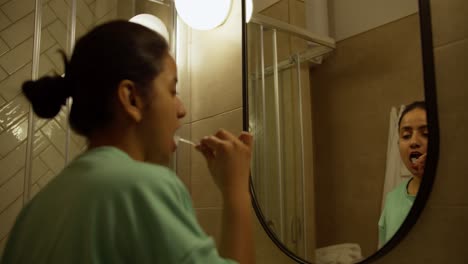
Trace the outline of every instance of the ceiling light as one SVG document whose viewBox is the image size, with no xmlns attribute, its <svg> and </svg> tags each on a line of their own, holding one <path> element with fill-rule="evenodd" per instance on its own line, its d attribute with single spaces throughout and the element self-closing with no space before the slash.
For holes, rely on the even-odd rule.
<svg viewBox="0 0 468 264">
<path fill-rule="evenodd" d="M 178 14 L 186 24 L 195 29 L 202 30 L 209 30 L 215 28 L 224 23 L 226 19 L 229 14 L 231 7 L 231 0 L 175 0 L 175 6 Z"/>
</svg>

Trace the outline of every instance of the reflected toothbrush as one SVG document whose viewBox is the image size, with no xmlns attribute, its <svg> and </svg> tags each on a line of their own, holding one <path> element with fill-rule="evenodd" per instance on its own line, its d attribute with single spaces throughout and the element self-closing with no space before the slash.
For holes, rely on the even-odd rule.
<svg viewBox="0 0 468 264">
<path fill-rule="evenodd" d="M 177 145 L 180 141 L 181 142 L 194 146 L 197 146 L 197 144 L 189 140 L 182 138 L 179 136 L 176 135 L 175 134 L 174 139 Z"/>
</svg>

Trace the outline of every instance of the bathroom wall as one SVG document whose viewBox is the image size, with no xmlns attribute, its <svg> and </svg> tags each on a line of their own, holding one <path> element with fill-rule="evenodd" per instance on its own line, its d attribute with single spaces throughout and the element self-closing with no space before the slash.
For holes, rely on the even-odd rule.
<svg viewBox="0 0 468 264">
<path fill-rule="evenodd" d="M 339 41 L 364 32 L 415 13 L 418 11 L 418 0 L 394 0 L 390 1 L 386 0 L 355 0 L 351 1 L 347 0 L 325 0 L 328 2 L 330 35 L 337 41 Z"/>
<path fill-rule="evenodd" d="M 180 43 L 177 55 L 177 60 L 179 75 L 178 91 L 187 111 L 187 115 L 184 119 L 179 135 L 197 142 L 204 136 L 215 133 L 219 128 L 224 128 L 237 134 L 242 130 L 242 61 L 241 1 L 234 1 L 230 14 L 224 24 L 217 28 L 209 31 L 192 30 L 179 19 L 179 39 Z M 192 147 L 180 144 L 176 154 L 176 167 L 177 173 L 191 193 L 195 210 L 200 222 L 206 231 L 218 241 L 220 232 L 221 223 L 222 201 L 221 194 L 211 178 L 203 156 Z"/>
<path fill-rule="evenodd" d="M 198 141 L 202 136 L 216 132 L 220 127 L 238 133 L 242 130 L 242 92 L 241 9 L 241 1 L 233 1 L 233 7 L 227 20 L 222 26 L 210 31 L 189 30 L 185 25 L 180 25 L 181 33 L 180 40 L 185 39 L 186 45 L 182 45 L 178 53 L 179 81 L 179 93 L 188 111 L 188 115 L 184 120 L 184 124 L 180 131 L 179 135 Z M 180 145 L 177 154 L 177 172 L 188 188 L 192 196 L 195 209 L 200 222 L 203 228 L 219 242 L 222 206 L 221 194 L 212 181 L 204 160 L 200 154 L 188 146 Z M 287 256 L 276 249 L 275 245 L 269 239 L 258 222 L 254 213 L 257 263 L 291 263 Z M 264 11 L 281 13 L 282 20 L 287 21 L 301 10 L 300 6 L 304 2 L 297 0 L 282 0 Z"/>
<path fill-rule="evenodd" d="M 468 164 L 463 161 L 465 149 L 468 119 L 465 105 L 468 100 L 466 90 L 467 85 L 466 74 L 468 55 L 468 28 L 466 27 L 468 14 L 468 3 L 463 0 L 433 0 L 433 23 L 436 59 L 441 135 L 441 157 L 435 185 L 428 207 L 410 234 L 397 248 L 384 258 L 376 263 L 468 263 L 468 256 L 464 252 L 468 239 L 465 225 L 468 220 L 468 196 L 465 189 L 468 184 L 466 174 Z M 196 93 L 196 99 L 206 99 L 189 108 L 193 115 L 188 117 L 183 131 L 194 140 L 205 131 L 194 132 L 200 124 L 213 131 L 220 127 L 241 130 L 240 108 L 241 104 L 237 86 L 241 85 L 240 77 L 234 71 L 229 74 L 224 72 L 226 65 L 209 66 L 219 57 L 234 57 L 240 56 L 240 49 L 236 43 L 240 28 L 234 30 L 229 26 L 232 18 L 232 13 L 226 24 L 214 31 L 205 33 L 197 32 L 191 33 L 210 35 L 205 47 L 199 45 L 198 54 L 212 59 L 192 60 L 191 65 L 204 65 L 205 76 L 214 75 L 208 79 L 210 85 L 194 87 L 198 82 L 190 78 L 198 78 L 196 74 L 192 74 L 188 81 L 191 93 Z M 184 151 L 179 157 L 186 155 L 185 162 L 179 164 L 183 173 L 182 178 L 187 182 L 195 201 L 195 206 L 201 222 L 208 232 L 218 237 L 220 224 L 219 220 L 221 209 L 218 192 L 211 183 L 208 173 L 204 168 L 203 162 L 196 152 Z M 256 224 L 256 247 L 257 263 L 294 263 L 276 248 L 255 220 Z M 387 26 L 398 28 L 400 23 L 415 23 L 414 17 L 408 17 Z M 221 40 L 223 44 L 217 47 L 224 55 L 220 56 L 216 50 L 212 57 L 210 47 Z M 379 126 L 385 127 L 385 139 L 387 130 L 387 120 Z M 211 106 L 211 110 L 196 110 L 198 108 Z M 290 18 L 295 11 L 287 8 Z M 216 92 L 223 92 L 226 96 L 219 96 Z M 212 104 L 211 98 L 216 98 L 216 104 Z M 365 141 L 359 147 L 365 146 L 369 142 Z M 396 101 L 396 95 L 388 95 Z M 232 119 L 238 124 L 231 126 Z M 233 73 L 236 81 L 231 80 Z M 192 38 L 192 42 L 201 41 Z M 416 85 L 423 85 L 413 80 Z M 416 37 L 407 36 L 410 40 Z M 231 64 L 237 63 L 234 58 Z M 367 218 L 363 215 L 361 221 Z M 415 99 L 420 95 L 414 94 Z M 370 185 L 366 190 L 374 187 Z M 205 100 L 211 100 L 209 104 Z"/>
<path fill-rule="evenodd" d="M 433 38 L 437 89 L 436 87 L 440 130 L 440 155 L 433 189 L 427 205 L 417 223 L 404 240 L 384 258 L 376 263 L 380 264 L 395 263 L 407 264 L 412 263 L 425 263 L 429 264 L 444 263 L 468 263 L 468 255 L 465 248 L 468 243 L 468 229 L 466 225 L 468 221 L 468 193 L 466 189 L 468 185 L 468 164 L 465 160 L 466 145 L 468 147 L 468 113 L 467 109 L 468 93 L 468 81 L 467 77 L 468 61 L 468 2 L 464 0 L 431 0 Z"/>
<path fill-rule="evenodd" d="M 1 0 L 0 5 L 0 169 L 0 252 L 2 252 L 9 231 L 23 205 L 23 197 L 29 104 L 25 98 L 20 92 L 21 85 L 26 79 L 31 79 L 33 44 L 34 18 L 34 0 Z M 64 109 L 57 117 L 51 120 L 36 119 L 33 147 L 32 180 L 31 195 L 35 195 L 42 188 L 60 171 L 65 162 L 66 116 Z M 43 1 L 42 12 L 42 21 L 41 50 L 39 64 L 39 76 L 46 74 L 63 73 L 63 67 L 60 56 L 56 51 L 60 49 L 66 50 L 67 44 L 67 24 L 69 5 L 69 1 L 61 0 Z M 76 36 L 80 36 L 95 24 L 103 22 L 116 16 L 115 0 L 79 0 L 77 6 L 77 21 Z M 72 133 L 70 143 L 70 159 L 78 154 L 84 147 L 86 141 Z"/>
<path fill-rule="evenodd" d="M 377 225 L 379 217 L 386 163 L 389 117 L 391 107 L 423 99 L 422 70 L 418 15 L 416 14 L 338 42 L 336 50 L 320 66 L 311 68 L 311 94 L 314 129 L 315 176 L 315 185 L 317 224 L 317 246 L 321 247 L 341 243 L 358 243 L 361 247 L 364 257 L 376 251 L 378 238 Z"/>
</svg>

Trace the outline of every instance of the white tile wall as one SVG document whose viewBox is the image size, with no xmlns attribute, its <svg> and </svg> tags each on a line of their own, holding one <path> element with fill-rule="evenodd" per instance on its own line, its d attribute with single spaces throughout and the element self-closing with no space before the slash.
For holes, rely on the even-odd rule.
<svg viewBox="0 0 468 264">
<path fill-rule="evenodd" d="M 50 60 L 47 56 L 48 55 L 44 54 L 40 56 L 40 58 L 39 63 L 40 61 L 39 70 L 39 76 L 47 75 L 51 75 L 55 73 L 55 66 Z"/>
<path fill-rule="evenodd" d="M 2 199 L 0 199 L 0 211 L 4 210 L 12 203 L 22 194 L 24 186 L 24 169 L 22 169 L 12 177 L 3 185 L 0 188 L 0 192 L 2 195 Z"/>
<path fill-rule="evenodd" d="M 1 159 L 0 160 L 0 168 L 2 168 L 0 175 L 0 186 L 2 185 L 17 172 L 23 167 L 24 167 L 25 162 L 26 150 L 26 144 L 25 142 L 11 152 L 6 156 Z"/>
<path fill-rule="evenodd" d="M 26 150 L 27 116 L 29 105 L 21 93 L 21 86 L 24 81 L 31 78 L 31 70 L 34 18 L 34 0 L 0 0 L 0 169 L 0 253 L 3 248 L 6 236 L 22 206 L 22 190 Z M 62 112 L 53 120 L 46 120 L 35 117 L 35 132 L 33 141 L 32 188 L 32 196 L 41 190 L 62 168 L 64 164 L 65 130 L 67 126 L 66 112 Z M 67 2 L 71 0 L 43 0 L 41 51 L 39 75 L 49 74 L 55 71 L 63 73 L 63 63 L 60 55 L 57 50 L 66 48 L 66 27 L 68 16 Z M 98 20 L 95 16 L 95 0 L 78 0 L 76 37 L 81 37 Z M 116 17 L 116 0 L 99 0 L 98 18 L 106 21 Z M 71 156 L 73 157 L 83 151 L 86 141 L 81 137 L 72 133 L 70 145 Z"/>
<path fill-rule="evenodd" d="M 77 17 L 78 19 L 81 23 L 83 25 L 87 28 L 93 26 L 94 22 L 94 15 L 91 11 L 88 5 L 82 0 L 78 0 L 77 3 Z M 67 0 L 69 1 L 71 0 Z"/>
<path fill-rule="evenodd" d="M 38 157 L 37 157 L 33 159 L 32 169 L 31 182 L 34 183 L 36 183 L 39 179 L 41 177 L 48 171 L 48 168 L 42 160 Z"/>
<path fill-rule="evenodd" d="M 7 28 L 0 33 L 0 37 L 4 39 L 7 43 L 9 47 L 13 48 L 33 35 L 34 27 L 33 28 L 34 22 L 34 13 L 31 13 L 26 16 L 15 23 L 11 26 Z"/>
<path fill-rule="evenodd" d="M 56 44 L 47 50 L 46 53 L 47 56 L 54 65 L 58 72 L 62 73 L 64 70 L 64 65 L 63 60 L 61 54 L 57 51 L 61 50 L 61 47 L 60 46 Z"/>
<path fill-rule="evenodd" d="M 1 67 L 0 69 L 0 81 L 4 80 L 8 75 L 7 74 Z"/>
<path fill-rule="evenodd" d="M 57 121 L 53 119 L 53 120 L 49 121 L 41 130 L 43 133 L 52 143 L 59 151 L 62 156 L 66 156 L 65 155 L 66 133 L 65 132 L 60 126 L 57 122 Z"/>
<path fill-rule="evenodd" d="M 49 32 L 58 43 L 59 44 L 61 48 L 65 50 L 66 46 L 66 29 L 65 24 L 60 21 L 61 20 L 57 20 L 50 25 L 49 24 L 48 30 Z"/>
<path fill-rule="evenodd" d="M 56 42 L 56 41 L 50 34 L 47 30 L 42 30 L 41 33 L 41 38 L 40 49 L 41 53 L 42 53 L 53 46 Z"/>
<path fill-rule="evenodd" d="M 0 57 L 0 66 L 7 71 L 8 74 L 13 75 L 17 71 L 27 65 L 32 59 L 33 37 L 30 37 L 29 39 L 17 46 L 9 52 Z M 41 52 L 42 52 L 53 46 L 55 44 L 55 40 L 44 30 L 41 40 Z M 44 73 L 40 68 L 40 74 Z M 43 68 L 43 66 L 39 66 Z M 43 64 L 43 62 L 40 63 Z"/>
<path fill-rule="evenodd" d="M 41 22 L 42 28 L 45 28 L 51 23 L 57 19 L 57 16 L 49 6 L 50 5 L 43 5 L 42 9 L 42 13 Z"/>
<path fill-rule="evenodd" d="M 81 146 L 85 145 L 87 142 L 86 143 L 86 138 L 77 134 L 73 132 L 73 131 L 72 129 L 71 138 L 76 144 L 76 145 Z"/>
<path fill-rule="evenodd" d="M 117 7 L 117 1 L 115 0 L 98 0 L 96 1 L 95 2 L 95 16 L 98 18 L 104 17 L 106 15 Z"/>
<path fill-rule="evenodd" d="M 33 39 L 29 38 L 28 40 L 15 47 L 11 51 L 0 57 L 0 66 L 7 71 L 8 74 L 12 74 L 26 64 L 32 59 Z"/>
<path fill-rule="evenodd" d="M 0 125 L 4 127 L 5 128 L 9 128 L 27 113 L 29 108 L 29 104 L 27 100 L 23 95 L 19 95 L 11 101 L 6 105 L 0 109 Z"/>
<path fill-rule="evenodd" d="M 54 146 L 51 145 L 45 149 L 40 155 L 40 157 L 45 164 L 51 169 L 53 173 L 57 174 L 61 171 L 64 165 L 64 158 L 60 153 Z"/>
<path fill-rule="evenodd" d="M 0 0 L 0 6 L 9 1 L 10 0 Z M 1 10 L 0 9 L 0 11 L 1 11 Z"/>
<path fill-rule="evenodd" d="M 0 214 L 0 223 L 2 223 L 0 226 L 0 239 L 3 239 L 8 233 L 13 225 L 16 218 L 22 207 L 22 201 L 23 201 L 22 197 L 19 197 L 16 201 L 3 211 Z"/>
<path fill-rule="evenodd" d="M 40 188 L 37 183 L 34 183 L 31 188 L 31 200 L 40 190 Z"/>
<path fill-rule="evenodd" d="M 67 112 L 66 107 L 62 107 L 62 108 L 58 115 L 54 118 L 57 123 L 58 121 L 58 123 L 63 130 L 66 130 L 67 128 L 68 123 Z"/>
<path fill-rule="evenodd" d="M 4 29 L 5 28 L 11 24 L 10 20 L 8 19 L 4 13 L 0 10 L 0 30 Z"/>
<path fill-rule="evenodd" d="M 19 70 L 0 83 L 0 95 L 4 97 L 8 101 L 12 100 L 20 93 L 21 89 L 21 84 L 26 80 L 31 77 L 31 69 L 32 71 L 31 63 L 29 63 Z"/>
<path fill-rule="evenodd" d="M 0 240 L 0 256 L 4 255 L 3 254 L 3 250 L 6 244 L 7 239 L 5 238 L 4 238 Z"/>
<path fill-rule="evenodd" d="M 60 20 L 62 23 L 66 23 L 67 22 L 68 12 L 69 7 L 67 3 L 63 0 L 52 0 L 48 3 L 50 7 Z"/>
<path fill-rule="evenodd" d="M 1 56 L 10 50 L 9 49 L 9 48 L 5 42 L 0 38 L 0 56 Z"/>
<path fill-rule="evenodd" d="M 47 184 L 48 183 L 49 183 L 52 178 L 54 178 L 57 173 L 56 173 L 52 171 L 48 171 L 47 173 L 40 178 L 37 182 L 37 184 L 40 189 L 44 188 Z"/>
<path fill-rule="evenodd" d="M 43 135 L 41 131 L 37 131 L 35 134 L 35 137 L 33 143 L 33 157 L 35 157 L 42 153 L 51 143 L 48 141 L 47 137 Z"/>
<path fill-rule="evenodd" d="M 21 118 L 20 122 L 13 126 L 9 129 L 3 132 L 0 136 L 0 146 L 3 146 L 0 150 L 0 155 L 4 156 L 14 149 L 19 146 L 22 141 L 26 139 L 27 136 L 28 122 L 26 117 L 22 119 Z"/>
<path fill-rule="evenodd" d="M 113 9 L 110 11 L 105 16 L 98 18 L 96 18 L 96 25 L 104 23 L 117 17 L 117 9 Z"/>
<path fill-rule="evenodd" d="M 15 22 L 34 10 L 35 2 L 34 0 L 12 0 L 7 3 L 0 8 L 11 21 Z"/>
<path fill-rule="evenodd" d="M 78 39 L 82 36 L 87 32 L 88 32 L 88 29 L 82 25 L 80 21 L 78 19 L 76 22 L 76 38 Z"/>
</svg>

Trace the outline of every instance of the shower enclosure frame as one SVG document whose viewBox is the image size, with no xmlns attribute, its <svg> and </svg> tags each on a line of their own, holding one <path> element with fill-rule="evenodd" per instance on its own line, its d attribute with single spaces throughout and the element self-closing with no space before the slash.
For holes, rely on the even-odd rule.
<svg viewBox="0 0 468 264">
<path fill-rule="evenodd" d="M 302 108 L 301 76 L 300 72 L 301 62 L 311 61 L 333 51 L 336 47 L 335 40 L 331 38 L 314 34 L 302 28 L 260 14 L 256 14 L 251 17 L 250 23 L 258 25 L 260 32 L 259 40 L 261 45 L 260 50 L 261 65 L 260 74 L 256 73 L 254 79 L 261 81 L 262 96 L 265 94 L 265 76 L 273 75 L 273 83 L 275 111 L 275 125 L 277 132 L 276 139 L 276 143 L 279 149 L 276 158 L 278 161 L 278 178 L 277 180 L 279 188 L 278 193 L 281 202 L 283 195 L 282 154 L 281 143 L 282 145 L 279 92 L 278 72 L 295 67 L 297 74 L 297 90 L 299 97 L 298 109 L 300 114 L 299 119 L 300 137 L 299 135 L 300 142 L 304 142 Z M 286 247 L 282 242 L 284 238 L 285 228 L 284 210 L 282 202 L 279 204 L 280 220 L 278 233 L 273 232 L 265 218 L 268 208 L 264 212 L 260 207 L 255 190 L 252 176 L 250 179 L 250 190 L 252 197 L 252 201 L 255 212 L 262 226 L 265 231 L 275 244 L 278 247 L 290 257 L 300 263 L 309 263 Z M 284 32 L 308 42 L 310 47 L 304 51 L 290 55 L 287 59 L 278 62 L 277 57 L 277 32 Z M 249 111 L 248 106 L 248 93 L 247 91 L 249 74 L 247 70 L 247 42 L 246 25 L 243 29 L 244 43 L 243 53 L 244 91 L 244 130 L 248 129 Z M 307 226 L 305 197 L 304 150 L 303 148 L 304 144 L 301 144 L 300 179 L 302 190 L 302 217 L 303 215 L 301 230 L 305 231 Z M 264 40 L 263 33 L 267 30 L 272 30 L 273 65 L 268 67 L 264 66 Z M 307 240 L 303 235 L 303 256 L 307 257 Z M 265 103 L 263 103 L 263 116 L 262 123 L 265 128 Z M 266 164 L 265 155 L 267 149 L 264 149 L 262 155 L 262 164 Z M 292 222 L 292 229 L 298 229 L 297 219 Z M 264 142 L 263 146 L 268 149 L 268 145 Z M 267 141 L 265 136 L 262 141 Z"/>
</svg>

